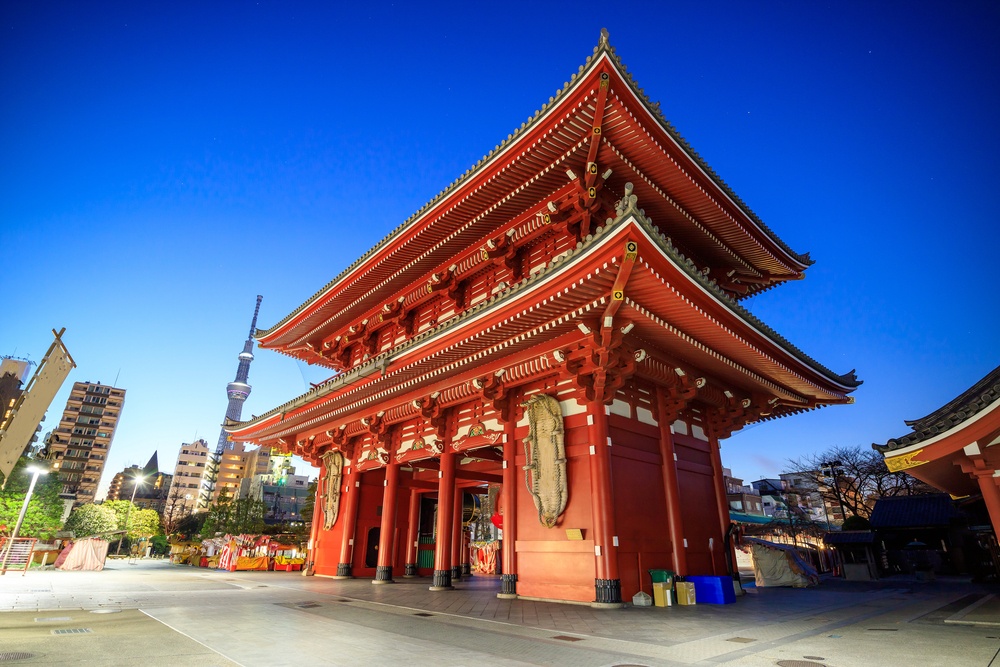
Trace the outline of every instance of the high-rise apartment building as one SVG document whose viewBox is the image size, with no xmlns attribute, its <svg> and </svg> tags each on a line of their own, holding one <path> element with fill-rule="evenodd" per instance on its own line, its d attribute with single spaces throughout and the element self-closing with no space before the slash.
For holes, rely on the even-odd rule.
<svg viewBox="0 0 1000 667">
<path fill-rule="evenodd" d="M 241 481 L 254 475 L 267 473 L 270 466 L 270 448 L 256 448 L 247 452 L 243 443 L 232 443 L 232 448 L 224 450 L 219 461 L 217 475 L 214 489 L 211 495 L 211 503 L 217 502 L 224 494 L 226 498 L 233 499 L 239 498 Z"/>
<path fill-rule="evenodd" d="M 241 480 L 269 471 L 270 448 L 259 448 L 247 451 L 242 443 L 234 443 L 233 447 L 223 452 L 214 470 L 209 464 L 214 456 L 205 440 L 200 439 L 192 443 L 183 443 L 179 452 L 171 487 L 167 496 L 166 510 L 178 517 L 193 513 L 216 503 L 223 494 L 230 499 L 238 498 Z M 203 505 L 199 507 L 199 495 Z"/>
<path fill-rule="evenodd" d="M 72 501 L 74 507 L 93 502 L 121 414 L 126 390 L 91 382 L 75 382 L 58 426 L 53 432 L 48 443 L 48 458 L 53 461 L 53 470 L 57 471 L 63 486 L 61 494 L 64 499 Z"/>
<path fill-rule="evenodd" d="M 203 476 L 209 459 L 210 451 L 207 443 L 203 438 L 190 443 L 182 443 L 178 456 L 171 486 L 167 497 L 166 512 L 170 513 L 175 519 L 194 513 L 197 508 Z"/>
</svg>

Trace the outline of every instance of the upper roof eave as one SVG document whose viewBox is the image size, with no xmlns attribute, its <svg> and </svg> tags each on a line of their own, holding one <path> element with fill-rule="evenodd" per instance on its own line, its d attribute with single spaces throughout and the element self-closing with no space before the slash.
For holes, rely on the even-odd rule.
<svg viewBox="0 0 1000 667">
<path fill-rule="evenodd" d="M 871 447 L 882 454 L 896 456 L 902 450 L 932 441 L 937 441 L 982 415 L 1000 401 L 1000 365 L 978 382 L 951 401 L 926 416 L 916 420 L 909 420 L 904 422 L 913 429 L 911 433 L 890 439 L 884 444 L 873 443 Z"/>
<path fill-rule="evenodd" d="M 262 347 L 271 347 L 275 338 L 311 306 L 332 292 L 351 275 L 398 237 L 433 212 L 476 175 L 484 171 L 532 129 L 547 119 L 566 97 L 586 80 L 602 61 L 610 63 L 649 115 L 671 139 L 743 214 L 793 262 L 803 270 L 814 263 L 808 254 L 797 254 L 765 224 L 688 143 L 661 113 L 658 103 L 653 103 L 636 82 L 609 42 L 607 30 L 602 29 L 600 40 L 593 52 L 557 93 L 525 122 L 491 151 L 446 187 L 435 197 L 393 230 L 359 258 L 280 321 L 268 329 L 257 329 L 254 335 Z"/>
<path fill-rule="evenodd" d="M 619 215 L 608 227 L 598 227 L 594 236 L 559 260 L 557 266 L 550 265 L 509 288 L 509 290 L 477 305 L 447 321 L 414 337 L 397 348 L 381 353 L 363 365 L 337 375 L 307 392 L 249 421 L 234 423 L 226 430 L 234 434 L 268 422 L 275 416 L 301 407 L 349 385 L 387 367 L 391 358 L 398 358 L 410 352 L 414 347 L 427 344 L 431 338 L 450 334 L 456 327 L 463 326 L 469 319 L 480 316 L 484 310 L 502 307 L 556 271 L 566 268 L 610 237 L 609 233 L 623 221 L 630 218 L 644 230 L 645 234 L 678 268 L 741 320 L 773 343 L 786 354 L 796 359 L 831 384 L 839 386 L 844 394 L 849 393 L 863 383 L 855 378 L 853 370 L 843 375 L 838 375 L 804 353 L 726 294 L 716 283 L 698 271 L 694 264 L 674 247 L 668 238 L 647 220 L 641 210 L 632 207 Z"/>
</svg>

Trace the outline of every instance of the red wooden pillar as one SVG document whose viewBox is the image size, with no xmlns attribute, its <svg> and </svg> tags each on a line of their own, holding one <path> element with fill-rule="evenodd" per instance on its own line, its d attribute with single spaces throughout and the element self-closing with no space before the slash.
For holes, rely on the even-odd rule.
<svg viewBox="0 0 1000 667">
<path fill-rule="evenodd" d="M 672 416 L 667 409 L 665 396 L 661 387 L 657 387 L 657 397 L 659 436 L 659 444 L 662 461 L 662 469 L 668 524 L 667 529 L 672 545 L 672 567 L 677 575 L 687 575 L 686 546 L 684 539 L 683 523 L 676 458 L 670 420 Z"/>
<path fill-rule="evenodd" d="M 343 515 L 343 528 L 339 563 L 338 564 L 336 578 L 352 578 L 353 551 L 360 492 L 360 474 L 357 470 L 355 461 L 348 469 L 346 480 L 346 490 L 342 496 L 344 500 Z"/>
<path fill-rule="evenodd" d="M 462 579 L 462 555 L 463 537 L 462 532 L 464 491 L 456 485 L 454 492 L 454 512 L 451 537 L 451 576 L 453 582 Z"/>
<path fill-rule="evenodd" d="M 726 489 L 723 477 L 723 468 L 721 458 L 721 447 L 717 437 L 709 435 L 709 446 L 712 463 L 718 522 L 720 529 L 719 538 L 713 540 L 711 553 L 714 573 L 726 572 L 725 541 L 724 537 L 728 530 L 731 520 L 729 514 L 729 508 Z M 735 564 L 735 555 L 732 560 Z"/>
<path fill-rule="evenodd" d="M 392 566 L 394 554 L 394 540 L 396 529 L 396 511 L 399 471 L 399 466 L 394 460 L 385 466 L 385 474 L 382 510 L 379 541 L 379 550 L 375 578 L 372 583 L 377 584 L 392 583 Z"/>
<path fill-rule="evenodd" d="M 455 454 L 446 451 L 441 454 L 439 479 L 434 571 L 432 585 L 429 589 L 433 591 L 451 589 L 451 538 L 453 527 L 455 479 Z"/>
<path fill-rule="evenodd" d="M 592 511 L 593 515 L 596 568 L 595 590 L 596 598 L 592 606 L 621 606 L 621 583 L 618 566 L 618 552 L 612 483 L 609 429 L 607 408 L 602 402 L 594 400 L 589 403 L 589 436 L 591 451 L 591 464 L 590 471 Z"/>
<path fill-rule="evenodd" d="M 412 489 L 410 495 L 410 500 L 408 516 L 408 524 L 406 541 L 406 556 L 404 577 L 409 578 L 417 576 L 417 566 L 419 551 L 419 531 L 420 509 L 422 496 L 420 491 L 416 489 Z"/>
<path fill-rule="evenodd" d="M 310 538 L 307 547 L 307 558 L 302 570 L 303 576 L 312 576 L 314 573 L 315 557 L 318 552 L 319 542 L 319 530 L 325 519 L 323 510 L 322 491 L 324 482 L 320 481 L 316 486 L 316 490 L 313 508 L 314 508 L 310 531 Z M 321 465 L 321 480 L 326 480 L 326 472 L 325 467 Z M 327 494 L 331 491 L 327 489 Z"/>
<path fill-rule="evenodd" d="M 994 531 L 995 535 L 1000 536 L 1000 487 L 997 486 L 997 478 L 993 476 L 992 470 L 979 474 L 978 470 L 976 476 Z"/>
<path fill-rule="evenodd" d="M 503 453 L 502 490 L 501 490 L 503 510 L 502 520 L 501 587 L 498 598 L 509 599 L 516 598 L 517 567 L 516 552 L 517 524 L 517 480 L 516 459 L 517 447 L 515 438 L 516 428 L 516 418 L 512 409 L 511 415 L 505 424 L 505 439 Z"/>
</svg>

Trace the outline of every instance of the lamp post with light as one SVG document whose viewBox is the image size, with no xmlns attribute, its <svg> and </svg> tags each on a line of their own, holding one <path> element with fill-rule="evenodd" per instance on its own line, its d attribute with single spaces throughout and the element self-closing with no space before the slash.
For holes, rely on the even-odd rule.
<svg viewBox="0 0 1000 667">
<path fill-rule="evenodd" d="M 48 474 L 48 470 L 35 465 L 26 467 L 26 471 L 32 474 L 32 478 L 16 523 L 12 533 L 7 542 L 7 547 L 4 551 L 3 561 L 0 565 L 0 574 L 4 574 L 14 542 L 17 537 L 25 517 L 28 506 L 39 476 L 44 474 Z"/>
<path fill-rule="evenodd" d="M 123 538 L 129 527 L 129 520 L 130 514 L 138 487 L 145 479 L 144 475 L 138 474 L 134 477 L 133 492 L 131 498 L 129 507 L 127 508 L 125 524 L 125 528 L 122 535 L 120 536 L 116 550 L 116 556 L 120 554 L 120 549 Z"/>
</svg>

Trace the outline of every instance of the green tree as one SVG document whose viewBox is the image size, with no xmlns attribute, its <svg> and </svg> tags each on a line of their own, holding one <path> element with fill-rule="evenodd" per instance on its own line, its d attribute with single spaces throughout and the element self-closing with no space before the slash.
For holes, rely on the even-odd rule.
<svg viewBox="0 0 1000 667">
<path fill-rule="evenodd" d="M 151 537 L 152 551 L 154 555 L 167 555 L 170 551 L 170 545 L 165 535 L 156 535 Z"/>
<path fill-rule="evenodd" d="M 127 537 L 132 538 L 155 535 L 160 533 L 160 519 L 158 514 L 155 510 L 147 509 L 141 509 L 128 500 L 104 501 L 103 506 L 112 510 L 116 516 L 116 530 L 122 531 L 127 529 Z M 126 519 L 129 524 L 126 528 Z"/>
<path fill-rule="evenodd" d="M 65 504 L 59 496 L 62 486 L 55 473 L 45 475 L 40 475 L 32 494 L 19 534 L 25 537 L 36 537 L 45 539 L 61 529 Z M 36 462 L 26 457 L 21 457 L 12 471 L 4 489 L 0 491 L 0 533 L 9 534 L 15 526 L 33 475 L 24 469 L 30 464 L 42 465 L 46 462 Z"/>
<path fill-rule="evenodd" d="M 193 539 L 201 534 L 203 525 L 207 517 L 207 513 L 201 512 L 190 514 L 180 520 L 175 527 L 171 534 L 175 535 L 183 539 Z"/>
<path fill-rule="evenodd" d="M 208 509 L 201 531 L 201 538 L 210 538 L 220 533 L 225 534 L 257 534 L 262 532 L 265 526 L 264 518 L 266 511 L 265 502 L 248 498 L 233 500 L 224 498 Z"/>
<path fill-rule="evenodd" d="M 118 520 L 116 514 L 111 508 L 104 505 L 87 504 L 73 510 L 65 525 L 65 530 L 72 531 L 78 537 L 85 537 L 112 532 L 118 529 Z"/>
<path fill-rule="evenodd" d="M 134 508 L 129 518 L 128 534 L 129 538 L 142 537 L 150 537 L 161 533 L 160 520 L 159 514 L 154 509 L 140 509 Z"/>
</svg>

